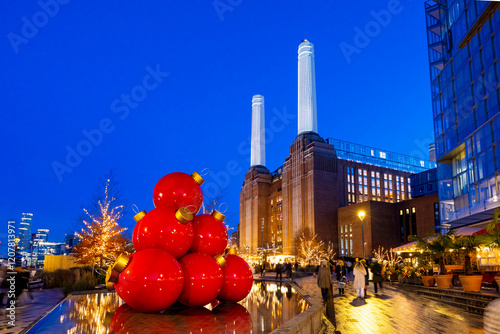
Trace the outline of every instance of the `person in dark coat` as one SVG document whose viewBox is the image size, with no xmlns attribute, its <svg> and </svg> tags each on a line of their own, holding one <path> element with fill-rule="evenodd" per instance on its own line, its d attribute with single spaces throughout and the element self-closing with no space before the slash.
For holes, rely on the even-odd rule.
<svg viewBox="0 0 500 334">
<path fill-rule="evenodd" d="M 327 262 L 323 260 L 322 262 L 321 260 L 321 265 L 318 271 L 317 279 L 317 283 L 318 285 L 321 289 L 322 297 L 324 302 L 327 302 L 328 296 L 328 290 L 332 285 L 332 276 L 331 276 L 329 268 L 327 266 Z"/>
<path fill-rule="evenodd" d="M 280 278 L 280 282 L 282 279 L 282 273 L 283 267 L 281 262 L 279 262 L 278 264 L 277 262 L 276 269 L 276 275 L 275 279 L 277 280 L 278 278 L 278 274 Z"/>
<path fill-rule="evenodd" d="M 365 259 L 361 259 L 360 261 L 363 266 L 364 266 L 367 273 L 365 276 L 365 285 L 364 292 L 365 298 L 367 295 L 367 290 L 369 283 L 368 267 Z"/>
<path fill-rule="evenodd" d="M 377 285 L 381 286 L 380 287 L 381 293 L 382 291 L 382 285 L 383 279 L 382 272 L 382 268 L 381 264 L 379 264 L 377 259 L 373 259 L 372 261 L 373 263 L 370 268 L 372 272 L 373 276 L 372 280 L 373 280 L 375 294 L 379 293 L 378 292 Z"/>
<path fill-rule="evenodd" d="M 347 276 L 346 268 L 343 263 L 343 262 L 339 260 L 335 269 L 336 275 L 337 282 L 338 280 L 339 282 L 342 277 L 343 276 Z"/>
</svg>

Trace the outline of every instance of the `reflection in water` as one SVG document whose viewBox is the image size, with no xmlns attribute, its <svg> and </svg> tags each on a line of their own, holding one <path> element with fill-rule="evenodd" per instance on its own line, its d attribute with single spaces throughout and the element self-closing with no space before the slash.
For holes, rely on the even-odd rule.
<svg viewBox="0 0 500 334">
<path fill-rule="evenodd" d="M 70 334 L 81 333 L 173 333 L 269 333 L 309 307 L 306 301 L 299 296 L 291 286 L 272 283 L 255 283 L 249 295 L 237 304 L 229 303 L 222 303 L 215 301 L 201 308 L 188 308 L 175 304 L 169 309 L 161 313 L 140 313 L 133 310 L 120 299 L 116 293 L 98 293 L 87 295 L 74 295 L 67 298 L 47 316 L 43 325 L 39 328 L 31 330 L 27 333 L 66 333 Z"/>
<path fill-rule="evenodd" d="M 114 312 L 119 305 L 123 304 L 123 302 L 115 293 L 111 294 L 100 294 L 80 295 L 74 302 L 73 307 L 71 307 L 71 298 L 68 302 L 70 307 L 67 315 L 74 324 L 74 326 L 67 330 L 67 334 L 88 333 L 94 333 L 99 334 L 104 333 L 108 333 L 108 329 L 106 325 L 106 317 L 109 312 Z M 66 315 L 61 315 L 60 322 L 63 323 L 65 319 Z"/>
<path fill-rule="evenodd" d="M 259 282 L 255 282 L 250 293 L 240 304 L 246 307 L 251 315 L 254 326 L 254 333 L 268 333 L 275 329 L 298 314 L 306 310 L 309 306 L 305 300 L 299 295 L 295 291 L 289 284 Z"/>
</svg>

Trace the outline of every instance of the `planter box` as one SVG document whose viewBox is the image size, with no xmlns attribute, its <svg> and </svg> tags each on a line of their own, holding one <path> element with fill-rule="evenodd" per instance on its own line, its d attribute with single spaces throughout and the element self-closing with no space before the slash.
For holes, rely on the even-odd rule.
<svg viewBox="0 0 500 334">
<path fill-rule="evenodd" d="M 460 275 L 459 278 L 462 284 L 462 285 L 464 292 L 480 292 L 481 288 L 482 279 L 482 275 L 474 275 L 470 276 Z"/>
<path fill-rule="evenodd" d="M 422 276 L 423 285 L 426 286 L 430 287 L 434 286 L 434 280 L 435 282 L 434 276 Z"/>
<path fill-rule="evenodd" d="M 438 288 L 445 289 L 449 289 L 453 287 L 452 283 L 453 275 L 449 274 L 451 275 L 437 275 L 434 277 L 436 281 L 437 285 Z"/>
</svg>

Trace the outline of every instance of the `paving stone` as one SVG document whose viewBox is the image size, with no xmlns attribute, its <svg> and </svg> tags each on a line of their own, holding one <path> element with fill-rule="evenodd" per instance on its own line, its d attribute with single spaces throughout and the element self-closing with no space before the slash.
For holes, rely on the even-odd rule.
<svg viewBox="0 0 500 334">
<path fill-rule="evenodd" d="M 28 297 L 27 293 L 23 293 L 19 298 L 16 304 L 15 315 L 15 326 L 11 326 L 9 323 L 10 320 L 7 316 L 9 315 L 9 311 L 4 308 L 0 308 L 0 334 L 16 334 L 21 332 L 29 326 L 62 300 L 64 296 L 62 289 L 46 289 L 48 290 L 34 291 L 31 293 L 33 300 Z"/>
<path fill-rule="evenodd" d="M 373 285 L 369 286 L 367 298 L 363 300 L 357 299 L 352 283 L 345 286 L 345 295 L 334 294 L 336 327 L 343 334 L 359 333 L 368 334 L 372 333 L 397 334 L 406 333 L 410 334 L 417 333 L 427 334 L 432 333 L 483 334 L 483 320 L 482 316 L 469 313 L 459 308 L 400 291 L 395 287 L 385 284 L 382 292 L 377 295 L 374 294 Z M 315 298 L 321 299 L 321 290 L 316 286 L 316 277 L 310 276 L 302 278 L 295 279 L 296 283 L 309 295 Z M 336 281 L 332 286 L 336 287 Z"/>
</svg>

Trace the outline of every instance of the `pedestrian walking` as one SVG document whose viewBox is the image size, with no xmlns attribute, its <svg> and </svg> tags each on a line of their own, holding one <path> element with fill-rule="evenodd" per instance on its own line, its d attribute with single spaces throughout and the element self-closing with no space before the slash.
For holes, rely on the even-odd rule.
<svg viewBox="0 0 500 334">
<path fill-rule="evenodd" d="M 345 294 L 344 287 L 345 289 L 346 280 L 346 276 L 342 276 L 340 280 L 338 281 L 338 285 L 339 293 L 340 295 L 344 295 Z"/>
<path fill-rule="evenodd" d="M 331 286 L 332 284 L 332 277 L 330 273 L 328 266 L 327 268 L 327 263 L 325 260 L 321 260 L 321 265 L 318 271 L 317 280 L 317 284 L 321 289 L 322 297 L 324 302 L 327 302 L 328 298 L 328 290 Z"/>
<path fill-rule="evenodd" d="M 275 269 L 276 269 L 276 275 L 275 279 L 277 280 L 278 278 L 278 274 L 280 278 L 280 281 L 282 281 L 282 273 L 283 267 L 281 263 L 282 262 L 278 262 Z"/>
<path fill-rule="evenodd" d="M 346 268 L 341 260 L 339 260 L 335 269 L 336 275 L 336 280 L 339 282 L 342 277 L 343 276 L 347 276 Z M 345 282 L 348 283 L 348 280 Z M 346 278 L 347 280 L 347 277 Z"/>
<path fill-rule="evenodd" d="M 497 299 L 490 302 L 485 309 L 484 314 L 484 334 L 491 334 L 498 333 L 500 326 L 500 299 Z"/>
<path fill-rule="evenodd" d="M 292 279 L 292 265 L 291 263 L 287 263 L 287 275 L 289 279 Z"/>
<path fill-rule="evenodd" d="M 265 277 L 266 270 L 266 266 L 265 262 L 262 262 L 261 269 L 261 277 Z"/>
<path fill-rule="evenodd" d="M 295 268 L 296 273 L 298 270 L 299 265 L 297 264 L 299 263 L 295 262 L 294 266 Z"/>
<path fill-rule="evenodd" d="M 353 273 L 353 265 L 351 261 L 349 260 L 344 264 L 346 264 L 346 268 L 347 274 L 346 276 L 348 280 L 350 280 L 348 279 L 354 280 Z"/>
<path fill-rule="evenodd" d="M 365 298 L 367 295 L 367 289 L 369 284 L 369 280 L 368 267 L 365 259 L 363 259 L 359 261 L 361 262 L 361 263 L 365 269 L 367 273 L 365 276 L 365 283 L 364 292 Z"/>
<path fill-rule="evenodd" d="M 364 299 L 365 276 L 366 275 L 367 275 L 366 269 L 364 267 L 361 263 L 362 262 L 356 262 L 353 272 L 354 276 L 354 289 L 356 290 L 357 294 L 358 297 Z"/>
<path fill-rule="evenodd" d="M 370 268 L 372 272 L 373 276 L 372 280 L 373 280 L 375 294 L 378 294 L 378 290 L 377 286 L 378 284 L 382 293 L 382 284 L 383 280 L 382 271 L 382 267 L 378 262 L 378 260 L 374 258 L 372 261 L 373 263 Z"/>
</svg>

